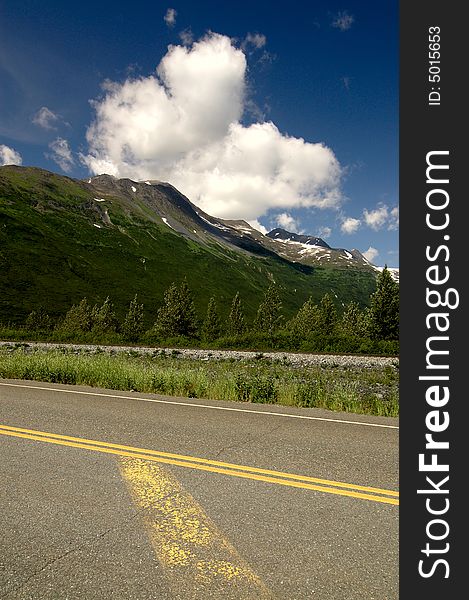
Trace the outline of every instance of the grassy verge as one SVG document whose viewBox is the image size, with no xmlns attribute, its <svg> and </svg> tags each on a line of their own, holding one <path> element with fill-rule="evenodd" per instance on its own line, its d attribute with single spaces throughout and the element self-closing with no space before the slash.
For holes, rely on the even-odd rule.
<svg viewBox="0 0 469 600">
<path fill-rule="evenodd" d="M 262 333 L 249 332 L 241 335 L 221 337 L 211 342 L 197 338 L 183 336 L 167 339 L 155 336 L 152 332 L 146 332 L 136 341 L 130 342 L 120 333 L 112 332 L 97 334 L 92 332 L 70 333 L 53 330 L 32 331 L 24 327 L 11 327 L 0 324 L 0 340 L 12 342 L 47 342 L 63 344 L 72 343 L 79 344 L 141 346 L 172 348 L 197 348 L 218 350 L 218 349 L 274 352 L 278 351 L 293 352 L 347 354 L 386 356 L 399 356 L 399 342 L 395 340 L 375 340 L 342 335 L 331 335 L 327 336 L 316 333 L 311 334 L 307 339 L 300 339 L 288 331 L 280 331 L 270 335 Z"/>
<path fill-rule="evenodd" d="M 28 379 L 57 383 L 84 385 L 120 390 L 127 390 L 176 396 L 261 403 L 276 403 L 288 406 L 317 407 L 338 411 L 385 416 L 399 416 L 398 389 L 399 371 L 394 367 L 361 369 L 346 367 L 294 367 L 284 361 L 250 360 L 224 361 L 183 359 L 172 354 L 156 353 L 152 356 L 143 356 L 136 352 L 114 354 L 99 352 L 72 351 L 67 349 L 50 351 L 15 348 L 0 349 L 0 378 Z"/>
</svg>

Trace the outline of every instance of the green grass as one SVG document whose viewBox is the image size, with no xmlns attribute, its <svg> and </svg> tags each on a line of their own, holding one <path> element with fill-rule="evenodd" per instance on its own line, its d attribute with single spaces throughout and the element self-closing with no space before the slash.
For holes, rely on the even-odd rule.
<svg viewBox="0 0 469 600">
<path fill-rule="evenodd" d="M 50 351 L 13 347 L 0 349 L 0 378 L 36 380 L 54 383 L 85 385 L 110 389 L 164 394 L 174 396 L 260 403 L 275 403 L 288 406 L 313 407 L 364 414 L 397 417 L 399 410 L 398 393 L 399 371 L 393 367 L 363 369 L 334 367 L 294 367 L 282 361 L 274 362 L 262 359 L 233 361 L 199 360 L 181 359 L 176 352 L 155 352 L 153 356 L 141 355 L 136 352 L 111 354 L 98 351 L 93 353 L 66 349 Z"/>
<path fill-rule="evenodd" d="M 57 329 L 32 331 L 25 327 L 13 327 L 5 326 L 0 323 L 0 340 L 11 342 L 46 342 L 64 344 L 70 343 L 109 346 L 133 346 L 137 348 L 141 346 L 159 348 L 198 348 L 212 350 L 241 350 L 267 352 L 276 351 L 310 353 L 392 356 L 397 357 L 399 353 L 399 340 L 373 340 L 366 338 L 358 338 L 336 335 L 326 336 L 312 335 L 304 340 L 284 330 L 271 335 L 254 332 L 248 332 L 242 335 L 234 336 L 224 336 L 210 342 L 199 338 L 180 337 L 165 339 L 157 336 L 151 331 L 144 332 L 135 343 L 130 343 L 121 333 L 113 332 L 102 333 L 88 332 L 65 332 Z"/>
</svg>

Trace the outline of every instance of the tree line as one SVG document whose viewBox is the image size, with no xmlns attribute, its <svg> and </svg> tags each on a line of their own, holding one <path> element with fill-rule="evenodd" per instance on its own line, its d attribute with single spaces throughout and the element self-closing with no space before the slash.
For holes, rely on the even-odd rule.
<svg viewBox="0 0 469 600">
<path fill-rule="evenodd" d="M 271 283 L 258 307 L 254 322 L 248 323 L 239 291 L 232 300 L 230 310 L 226 319 L 222 319 L 215 297 L 209 299 L 205 316 L 200 320 L 197 314 L 192 293 L 185 279 L 180 283 L 173 282 L 165 292 L 162 304 L 157 311 L 153 324 L 149 329 L 145 326 L 144 307 L 136 295 L 130 303 L 124 318 L 120 323 L 111 300 L 108 296 L 103 304 L 91 306 L 86 298 L 70 308 L 63 318 L 56 322 L 41 308 L 28 314 L 24 327 L 31 332 L 47 331 L 78 339 L 84 335 L 97 340 L 117 333 L 124 341 L 131 342 L 163 343 L 175 340 L 237 347 L 260 346 L 283 349 L 354 351 L 384 351 L 397 352 L 399 332 L 399 287 L 385 267 L 378 276 L 376 291 L 371 295 L 369 306 L 363 309 L 354 301 L 348 303 L 340 315 L 330 295 L 326 293 L 318 303 L 309 298 L 291 319 L 286 320 L 282 314 L 282 305 L 277 286 Z"/>
</svg>

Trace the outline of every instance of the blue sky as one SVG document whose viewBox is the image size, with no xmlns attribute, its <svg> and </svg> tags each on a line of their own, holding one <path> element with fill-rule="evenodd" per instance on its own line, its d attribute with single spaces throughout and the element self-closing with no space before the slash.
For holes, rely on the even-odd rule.
<svg viewBox="0 0 469 600">
<path fill-rule="evenodd" d="M 322 237 L 333 247 L 357 248 L 376 264 L 398 267 L 398 3 L 394 1 L 372 2 L 231 2 L 108 2 L 65 3 L 61 1 L 0 0 L 0 162 L 37 166 L 81 179 L 102 171 L 137 179 L 153 178 L 169 181 L 210 214 L 227 218 L 244 218 L 268 230 L 277 226 Z"/>
</svg>

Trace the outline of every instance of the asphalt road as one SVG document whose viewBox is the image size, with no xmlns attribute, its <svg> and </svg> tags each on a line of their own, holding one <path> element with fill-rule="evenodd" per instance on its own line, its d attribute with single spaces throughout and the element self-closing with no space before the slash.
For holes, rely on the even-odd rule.
<svg viewBox="0 0 469 600">
<path fill-rule="evenodd" d="M 317 410 L 182 399 L 34 382 L 0 380 L 0 499 L 2 527 L 0 545 L 0 598 L 17 599 L 207 599 L 392 600 L 398 597 L 398 420 Z"/>
</svg>

